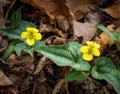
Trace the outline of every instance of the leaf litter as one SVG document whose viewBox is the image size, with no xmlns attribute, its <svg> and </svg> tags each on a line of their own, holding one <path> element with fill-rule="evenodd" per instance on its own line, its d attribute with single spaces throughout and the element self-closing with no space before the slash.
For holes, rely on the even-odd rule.
<svg viewBox="0 0 120 94">
<path fill-rule="evenodd" d="M 116 24 L 116 19 L 119 19 L 119 0 L 117 1 L 111 0 L 109 5 L 107 1 L 108 0 L 58 0 L 60 1 L 54 0 L 21 0 L 15 2 L 8 14 L 9 14 L 13 11 L 15 11 L 16 6 L 20 6 L 24 5 L 24 9 L 22 10 L 23 16 L 23 18 L 28 20 L 34 23 L 38 26 L 41 31 L 43 35 L 43 39 L 47 44 L 51 44 L 58 45 L 67 43 L 72 41 L 76 41 L 83 44 L 88 40 L 93 40 L 101 44 L 101 53 L 107 55 L 111 51 L 115 53 L 111 53 L 113 54 L 108 56 L 112 58 L 120 56 L 119 52 L 114 52 L 115 49 L 114 46 L 114 42 L 110 41 L 110 39 L 102 32 L 93 27 L 95 26 L 94 25 L 98 23 L 102 23 L 109 27 L 108 28 L 108 29 L 117 27 L 116 29 L 119 31 L 120 24 Z M 63 79 L 65 75 L 68 71 L 70 67 L 64 67 L 62 68 L 57 66 L 50 60 L 46 58 L 41 55 L 35 53 L 35 56 L 33 57 L 30 56 L 25 54 L 21 56 L 16 56 L 16 54 L 12 53 L 6 61 L 6 62 L 1 61 L 0 80 L 1 84 L 0 85 L 0 90 L 1 94 L 37 94 L 105 94 L 115 94 L 115 92 L 112 87 L 111 85 L 104 81 L 100 82 L 93 79 L 91 77 L 83 81 L 74 81 L 67 83 L 63 83 Z M 4 20 L 4 16 L 7 12 L 6 8 L 9 9 L 8 6 L 10 6 L 10 2 L 6 3 L 6 0 L 2 0 L 0 4 L 5 4 L 0 7 L 1 16 L 0 14 L 0 28 L 6 28 L 6 27 Z M 1 39 L 0 40 L 1 44 L 0 45 L 0 50 L 1 54 L 0 55 L 2 55 L 2 54 L 6 48 L 10 40 L 5 36 L 2 34 L 0 34 Z M 100 6 L 100 1 L 104 3 L 101 4 L 107 6 L 104 8 Z M 7 19 L 7 23 L 6 24 L 9 24 L 9 19 Z M 109 21 L 109 17 L 110 19 L 112 18 L 113 19 Z M 119 61 L 119 58 L 115 59 Z M 7 1 L 11 1 L 12 0 L 7 0 Z M 107 52 L 105 53 L 106 48 Z M 105 15 L 107 19 L 105 19 Z M 113 27 L 111 26 L 116 25 Z M 3 67 L 4 65 L 5 69 Z M 103 14 L 100 13 L 105 13 Z"/>
</svg>

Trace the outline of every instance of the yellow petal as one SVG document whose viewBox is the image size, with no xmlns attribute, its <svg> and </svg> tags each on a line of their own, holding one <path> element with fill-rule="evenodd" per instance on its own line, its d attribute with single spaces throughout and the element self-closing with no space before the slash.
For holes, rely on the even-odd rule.
<svg viewBox="0 0 120 94">
<path fill-rule="evenodd" d="M 26 29 L 28 32 L 35 33 L 39 32 L 39 30 L 33 27 L 27 27 Z"/>
<path fill-rule="evenodd" d="M 83 59 L 87 61 L 91 61 L 93 59 L 93 55 L 91 54 L 85 53 L 87 54 L 84 54 L 82 55 Z"/>
<path fill-rule="evenodd" d="M 80 52 L 85 53 L 87 53 L 89 51 L 90 47 L 88 46 L 83 46 L 80 48 Z"/>
<path fill-rule="evenodd" d="M 94 43 L 94 47 L 98 49 L 99 47 L 100 49 L 100 45 L 96 43 Z"/>
<path fill-rule="evenodd" d="M 28 32 L 22 32 L 21 34 L 21 38 L 27 38 L 28 36 Z"/>
<path fill-rule="evenodd" d="M 32 40 L 31 38 L 27 38 L 26 40 L 27 44 L 31 46 L 34 45 L 35 41 L 32 37 Z"/>
<path fill-rule="evenodd" d="M 91 47 L 94 47 L 98 49 L 100 46 L 100 45 L 96 43 L 91 41 L 87 41 L 86 44 Z"/>
<path fill-rule="evenodd" d="M 42 35 L 39 33 L 34 33 L 34 38 L 37 40 L 41 40 L 42 39 Z"/>
<path fill-rule="evenodd" d="M 92 47 L 94 43 L 91 41 L 86 41 L 86 44 L 91 47 Z"/>
<path fill-rule="evenodd" d="M 95 56 L 100 56 L 100 51 L 98 49 L 94 48 L 92 48 L 92 54 Z"/>
</svg>

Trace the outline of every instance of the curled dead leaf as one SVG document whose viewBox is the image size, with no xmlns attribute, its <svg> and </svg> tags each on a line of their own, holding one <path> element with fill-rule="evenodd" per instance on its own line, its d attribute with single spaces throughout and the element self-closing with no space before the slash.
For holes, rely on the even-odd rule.
<svg viewBox="0 0 120 94">
<path fill-rule="evenodd" d="M 84 17 L 84 14 L 90 11 L 90 0 L 66 0 L 69 8 L 71 9 L 73 14 L 75 18 L 75 20 L 79 20 Z"/>
<path fill-rule="evenodd" d="M 7 61 L 9 65 L 9 71 L 11 71 L 11 72 L 16 74 L 20 76 L 25 76 L 25 73 L 33 74 L 32 73 L 34 70 L 35 65 L 34 65 L 33 61 L 34 63 L 35 58 L 29 55 L 29 54 L 21 56 L 22 57 L 19 57 L 15 55 L 11 54 L 11 55 L 7 60 Z"/>
<path fill-rule="evenodd" d="M 18 92 L 16 86 L 14 86 L 10 79 L 5 75 L 1 69 L 0 70 L 0 94 L 18 94 Z"/>
<path fill-rule="evenodd" d="M 52 26 L 44 24 L 40 24 L 42 25 L 38 28 L 40 28 L 40 32 L 44 34 L 47 33 L 51 32 L 60 37 L 64 38 L 64 35 L 61 30 L 57 29 L 58 28 L 53 28 Z"/>
<path fill-rule="evenodd" d="M 47 44 L 50 44 L 57 45 L 64 44 L 65 43 L 65 39 L 61 38 L 57 36 L 51 36 L 47 38 L 44 40 Z"/>
<path fill-rule="evenodd" d="M 108 13 L 110 15 L 115 18 L 120 18 L 120 0 L 117 0 L 117 1 L 108 7 L 102 10 Z"/>
<path fill-rule="evenodd" d="M 95 41 L 100 44 L 101 48 L 100 46 L 100 49 L 101 55 L 105 49 L 106 49 L 107 45 L 112 46 L 114 44 L 114 40 L 113 42 L 108 35 L 103 32 L 98 36 L 96 36 Z M 108 24 L 107 29 L 110 31 L 112 31 L 114 26 L 113 24 L 109 25 Z"/>
<path fill-rule="evenodd" d="M 69 9 L 65 1 L 66 0 L 19 0 L 25 3 L 27 3 L 41 10 L 47 14 L 50 18 L 50 22 L 51 24 L 55 24 L 55 20 L 56 18 L 54 17 L 59 17 L 59 15 L 65 16 L 65 20 L 66 18 L 67 20 L 70 26 L 70 24 L 73 24 L 71 23 L 73 19 L 73 15 L 71 14 Z M 63 28 L 63 30 L 65 29 L 60 26 L 62 30 Z M 65 31 L 67 29 L 66 27 Z M 67 26 L 62 26 L 65 27 Z"/>
<path fill-rule="evenodd" d="M 59 81 L 52 92 L 52 94 L 56 94 L 61 92 L 62 94 L 62 88 L 65 88 L 65 83 L 63 79 Z"/>
<path fill-rule="evenodd" d="M 57 21 L 58 26 L 61 30 L 66 31 L 70 29 L 68 28 L 73 28 L 73 20 L 79 20 L 84 17 L 85 14 L 91 10 L 90 7 L 91 6 L 90 3 L 94 1 L 92 0 L 19 0 L 25 3 L 27 3 L 41 10 L 47 14 L 50 18 L 51 25 L 52 24 L 56 24 L 56 19 Z"/>
<path fill-rule="evenodd" d="M 46 57 L 43 56 L 43 57 L 39 59 L 38 63 L 34 72 L 32 73 L 35 74 L 36 74 L 40 72 L 45 66 L 46 65 L 45 60 L 46 62 Z"/>
<path fill-rule="evenodd" d="M 59 16 L 56 16 L 56 18 L 59 28 L 60 28 L 64 31 L 67 31 L 69 28 L 69 24 L 65 16 L 61 15 L 57 15 Z"/>
</svg>

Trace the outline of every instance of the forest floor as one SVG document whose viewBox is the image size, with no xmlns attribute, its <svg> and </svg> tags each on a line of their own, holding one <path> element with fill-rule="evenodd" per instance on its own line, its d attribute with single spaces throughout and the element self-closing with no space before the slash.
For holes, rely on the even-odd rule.
<svg viewBox="0 0 120 94">
<path fill-rule="evenodd" d="M 5 60 L 0 59 L 0 94 L 117 94 L 113 88 L 109 83 L 104 80 L 97 80 L 95 79 L 90 76 L 86 79 L 82 81 L 79 80 L 66 83 L 63 80 L 65 76 L 66 67 L 60 67 L 55 64 L 49 59 L 45 57 L 40 54 L 35 53 L 33 57 L 27 54 L 23 54 L 22 56 L 18 56 L 14 53 L 13 53 Z M 95 37 L 99 38 L 99 36 L 102 32 L 99 30 L 93 29 L 93 28 L 86 30 L 92 21 L 93 22 L 92 24 L 100 23 L 106 26 L 113 25 L 114 23 L 114 27 L 115 29 L 120 26 L 120 22 L 119 17 L 114 16 L 114 15 L 107 11 L 103 10 L 110 7 L 109 6 L 115 3 L 115 0 L 110 0 L 108 3 L 107 0 L 94 0 L 97 2 L 93 2 L 92 5 L 91 9 L 86 9 L 85 7 L 85 11 L 81 14 L 75 16 L 75 20 L 79 22 L 80 26 L 78 29 L 83 30 L 85 30 L 85 32 L 81 34 L 77 32 L 73 33 L 73 31 L 68 25 L 69 23 L 66 22 L 66 19 L 62 20 L 56 19 L 58 20 L 51 21 L 52 16 L 56 16 L 56 12 L 54 15 L 49 15 L 49 11 L 43 11 L 33 6 L 36 6 L 24 3 L 23 4 L 23 0 L 19 1 L 20 0 L 1 0 L 0 3 L 1 8 L 0 19 L 0 28 L 6 28 L 9 26 L 10 22 L 10 17 L 12 13 L 22 6 L 23 6 L 21 10 L 22 14 L 22 20 L 25 20 L 34 23 L 40 30 L 43 35 L 43 39 L 42 40 L 47 44 L 59 45 L 64 44 L 70 42 L 76 42 L 84 44 L 86 40 L 93 40 L 98 41 Z M 101 56 L 104 56 L 109 58 L 113 61 L 116 66 L 120 66 L 120 52 L 116 50 L 116 47 L 114 43 L 108 44 L 110 43 L 106 44 L 102 50 Z M 10 39 L 5 35 L 1 33 L 0 34 L 0 57 L 2 56 L 6 49 L 8 45 L 12 40 Z M 87 31 L 91 31 L 93 33 L 91 33 Z M 86 0 L 84 1 L 88 1 L 90 0 Z M 62 24 L 66 24 L 66 25 L 62 25 Z"/>
</svg>

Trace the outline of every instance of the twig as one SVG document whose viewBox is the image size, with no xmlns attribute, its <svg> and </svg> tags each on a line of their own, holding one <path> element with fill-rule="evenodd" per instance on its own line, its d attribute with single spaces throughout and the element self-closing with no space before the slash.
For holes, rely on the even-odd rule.
<svg viewBox="0 0 120 94">
<path fill-rule="evenodd" d="M 13 1 L 6 13 L 5 18 L 4 22 L 5 20 L 5 24 L 6 24 L 8 16 L 9 13 L 14 4 L 15 4 L 16 0 L 13 0 Z"/>
</svg>

